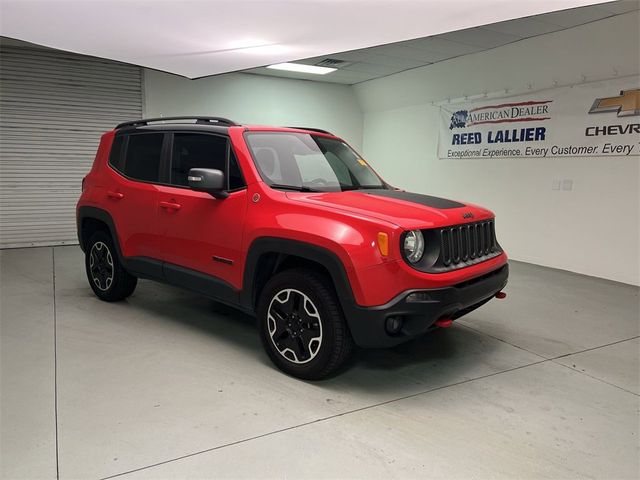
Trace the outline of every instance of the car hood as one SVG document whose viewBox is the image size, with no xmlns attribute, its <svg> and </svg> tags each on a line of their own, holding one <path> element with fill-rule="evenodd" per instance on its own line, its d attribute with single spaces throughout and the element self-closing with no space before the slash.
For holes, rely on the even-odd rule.
<svg viewBox="0 0 640 480">
<path fill-rule="evenodd" d="M 405 229 L 430 228 L 477 221 L 493 217 L 492 212 L 477 206 L 437 197 L 398 190 L 361 190 L 338 192 L 287 192 L 287 197 L 293 200 L 312 204 L 374 218 L 397 225 Z"/>
</svg>

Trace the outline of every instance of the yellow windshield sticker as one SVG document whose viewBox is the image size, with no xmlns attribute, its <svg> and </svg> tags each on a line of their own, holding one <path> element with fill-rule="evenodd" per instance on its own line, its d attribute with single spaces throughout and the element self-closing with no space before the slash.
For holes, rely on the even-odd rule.
<svg viewBox="0 0 640 480">
<path fill-rule="evenodd" d="M 367 164 L 364 160 L 360 158 L 359 160 L 358 158 L 358 163 L 363 166 L 367 166 Z"/>
</svg>

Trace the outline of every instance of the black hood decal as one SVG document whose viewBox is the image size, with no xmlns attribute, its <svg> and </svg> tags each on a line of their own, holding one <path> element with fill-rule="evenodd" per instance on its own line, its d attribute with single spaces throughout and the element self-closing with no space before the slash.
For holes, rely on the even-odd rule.
<svg viewBox="0 0 640 480">
<path fill-rule="evenodd" d="M 397 190 L 379 189 L 369 190 L 362 192 L 368 195 L 373 195 L 396 199 L 418 204 L 433 208 L 442 209 L 447 209 L 464 207 L 465 205 L 461 203 L 443 198 L 420 194 Z"/>
</svg>

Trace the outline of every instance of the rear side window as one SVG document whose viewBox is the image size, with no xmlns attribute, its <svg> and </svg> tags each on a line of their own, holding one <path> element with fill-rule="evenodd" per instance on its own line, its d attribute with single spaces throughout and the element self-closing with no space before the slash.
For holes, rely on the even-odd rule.
<svg viewBox="0 0 640 480">
<path fill-rule="evenodd" d="M 151 133 L 147 134 L 134 134 L 129 136 L 124 168 L 124 174 L 128 177 L 137 180 L 148 182 L 159 182 L 161 157 L 164 134 L 160 133 Z"/>
<path fill-rule="evenodd" d="M 109 159 L 109 164 L 118 171 L 123 172 L 124 162 L 123 148 L 124 142 L 124 136 L 120 135 L 114 137 L 111 149 Z"/>
<path fill-rule="evenodd" d="M 174 136 L 170 184 L 182 186 L 188 186 L 188 182 L 187 178 L 190 169 L 195 168 L 217 169 L 226 172 L 227 138 L 221 136 L 191 133 L 175 133 Z"/>
</svg>

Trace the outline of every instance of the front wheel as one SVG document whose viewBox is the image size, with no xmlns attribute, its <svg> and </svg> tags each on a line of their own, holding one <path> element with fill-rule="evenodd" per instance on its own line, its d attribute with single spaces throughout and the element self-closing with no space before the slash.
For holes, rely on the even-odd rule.
<svg viewBox="0 0 640 480">
<path fill-rule="evenodd" d="M 85 264 L 87 277 L 90 285 L 96 296 L 102 300 L 111 302 L 122 300 L 132 294 L 137 284 L 137 278 L 126 272 L 120 262 L 110 235 L 99 230 L 91 236 L 86 247 L 85 256 Z"/>
<path fill-rule="evenodd" d="M 261 295 L 258 308 L 258 317 L 262 342 L 269 356 L 276 366 L 284 372 L 302 379 L 315 380 L 328 376 L 341 366 L 348 357 L 352 349 L 353 341 L 332 287 L 324 277 L 312 271 L 300 269 L 294 269 L 279 273 L 268 282 Z"/>
</svg>

